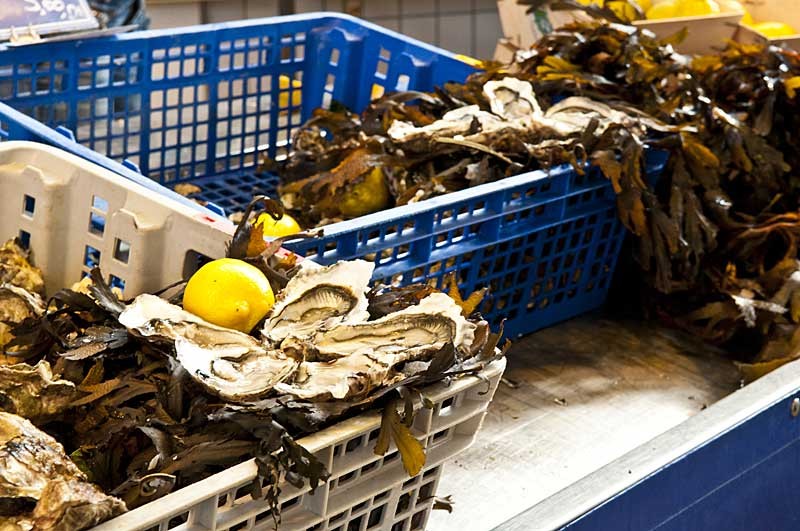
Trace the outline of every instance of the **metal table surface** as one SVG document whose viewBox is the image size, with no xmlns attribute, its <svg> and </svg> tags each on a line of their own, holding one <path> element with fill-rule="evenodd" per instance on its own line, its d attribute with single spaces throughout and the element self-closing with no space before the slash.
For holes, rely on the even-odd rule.
<svg viewBox="0 0 800 531">
<path fill-rule="evenodd" d="M 708 409 L 527 510 L 497 527 L 497 531 L 519 531 L 561 529 L 572 531 L 629 530 L 686 531 L 690 530 L 761 531 L 794 531 L 800 528 L 800 508 L 796 494 L 800 489 L 800 387 L 800 362 L 796 361 L 780 368 L 718 402 Z"/>
<path fill-rule="evenodd" d="M 506 378 L 518 385 L 514 388 L 501 384 L 474 446 L 447 464 L 438 488 L 438 496 L 453 495 L 454 512 L 435 511 L 428 522 L 429 531 L 506 529 L 515 531 L 552 528 L 561 516 L 570 514 L 565 523 L 578 516 L 574 489 L 580 480 L 692 417 L 740 387 L 738 373 L 732 364 L 708 347 L 679 333 L 649 324 L 608 320 L 589 315 L 546 329 L 518 341 L 509 354 Z M 591 484 L 591 492 L 579 492 L 583 496 L 605 499 L 630 478 L 626 470 L 614 485 Z M 572 486 L 573 492 L 565 497 L 553 497 Z M 513 518 L 534 506 L 538 511 Z M 546 522 L 542 511 L 551 511 Z"/>
</svg>

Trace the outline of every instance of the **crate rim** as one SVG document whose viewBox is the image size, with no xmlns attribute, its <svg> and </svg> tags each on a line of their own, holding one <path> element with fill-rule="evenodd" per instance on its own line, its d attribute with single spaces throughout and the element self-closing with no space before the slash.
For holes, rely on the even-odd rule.
<svg viewBox="0 0 800 531">
<path fill-rule="evenodd" d="M 52 128 L 0 101 L 0 116 L 7 116 L 14 120 L 16 126 L 21 126 L 47 141 L 47 143 L 37 140 L 13 140 L 3 141 L 2 144 L 18 144 L 31 143 L 38 144 L 53 148 L 88 161 L 121 177 L 125 178 L 154 192 L 191 208 L 201 214 L 214 217 L 214 221 L 224 220 L 230 223 L 224 216 L 220 216 L 211 210 L 179 194 L 173 190 L 127 167 L 123 164 L 77 142 L 72 136 L 72 132 L 67 128 L 60 129 Z M 69 151 L 64 149 L 65 144 Z"/>
<path fill-rule="evenodd" d="M 85 243 L 84 209 L 92 208 L 93 200 L 89 193 L 101 192 L 113 209 L 104 211 L 110 216 L 123 213 L 123 224 L 112 225 L 105 238 L 106 250 L 115 237 L 130 234 L 124 227 L 136 226 L 137 236 L 133 241 L 145 245 L 162 241 L 162 237 L 152 238 L 156 234 L 163 235 L 185 230 L 187 226 L 197 229 L 196 242 L 190 242 L 188 248 L 215 253 L 220 252 L 228 235 L 218 226 L 168 197 L 154 194 L 108 169 L 53 146 L 27 141 L 0 142 L 3 167 L 9 179 L 9 198 L 20 197 L 29 193 L 42 202 L 37 205 L 37 225 L 27 225 L 38 239 L 40 233 L 49 233 L 57 242 Z M 425 470 L 440 470 L 440 465 L 471 444 L 484 416 L 506 364 L 503 357 L 478 368 L 477 374 L 426 386 L 423 391 L 438 404 L 457 396 L 452 413 L 437 409 L 424 413 L 417 428 L 427 439 L 440 430 L 463 429 L 455 445 L 447 441 L 432 447 Z M 109 520 L 102 529 L 133 531 L 151 527 L 142 522 L 155 517 L 154 525 L 164 524 L 164 519 L 186 511 L 176 512 L 176 507 L 186 508 L 194 518 L 205 521 L 212 516 L 216 519 L 217 496 L 201 496 L 197 493 L 227 486 L 228 496 L 234 496 L 233 489 L 247 483 L 255 474 L 256 468 L 251 459 L 238 466 L 231 467 L 205 480 L 206 490 L 200 489 L 200 482 L 126 513 L 122 518 Z M 381 412 L 374 407 L 332 424 L 325 428 L 298 440 L 311 451 L 319 454 L 325 462 L 333 461 L 332 472 L 337 473 L 335 448 L 356 439 L 368 448 L 367 435 L 381 424 Z M 61 244 L 49 246 L 40 265 L 45 268 L 61 265 Z M 12 212 L 1 220 L 3 230 L 19 228 L 19 217 L 25 218 L 24 212 Z M 400 489 L 402 479 L 398 478 L 397 462 L 386 477 L 394 489 Z M 65 190 L 71 198 L 81 197 L 77 218 L 70 207 L 76 201 L 63 201 Z M 47 284 L 52 288 L 70 285 L 71 280 L 58 278 Z M 138 274 L 148 270 L 149 266 L 141 261 L 133 263 Z M 326 518 L 329 513 L 326 509 L 307 507 L 314 513 Z M 323 493 L 327 501 L 333 487 L 325 484 Z M 132 294 L 147 292 L 153 288 L 138 287 Z M 63 226 L 69 229 L 64 238 L 59 236 Z M 262 512 L 258 499 L 251 506 Z M 47 208 L 53 202 L 65 208 Z M 177 269 L 174 263 L 167 268 L 172 273 Z M 368 457 L 368 450 L 360 451 L 359 456 Z M 199 523 L 190 519 L 188 527 Z M 61 223 L 67 217 L 70 223 Z"/>
<path fill-rule="evenodd" d="M 415 45 L 439 56 L 444 56 L 468 64 L 462 55 L 456 54 L 450 51 L 414 38 L 380 25 L 355 16 L 343 13 L 328 11 L 319 11 L 292 15 L 282 15 L 232 21 L 182 26 L 171 28 L 142 30 L 94 37 L 82 38 L 78 35 L 73 39 L 68 39 L 64 41 L 76 41 L 76 46 L 80 47 L 84 43 L 94 43 L 105 40 L 126 41 L 136 39 L 156 37 L 175 37 L 217 30 L 238 29 L 264 25 L 310 21 L 324 22 L 337 20 L 354 23 L 368 30 L 376 31 L 402 40 L 409 44 Z M 32 47 L 52 44 L 46 40 L 26 45 Z M 11 48 L 5 44 L 0 46 L 0 50 Z"/>
<path fill-rule="evenodd" d="M 254 479 L 257 472 L 257 466 L 253 458 L 226 469 L 207 478 L 154 500 L 94 527 L 89 531 L 129 531 L 135 529 L 143 529 L 159 523 L 163 518 L 163 513 L 190 509 L 196 505 L 198 499 L 217 496 L 244 482 Z M 312 453 L 343 442 L 355 433 L 374 429 L 381 424 L 381 413 L 373 408 L 358 415 L 334 424 L 296 441 Z M 488 364 L 476 375 L 468 375 L 455 379 L 451 383 L 441 382 L 425 387 L 426 396 L 435 402 L 447 395 L 454 396 L 467 391 L 478 383 L 486 382 L 488 378 L 496 377 L 505 371 L 507 359 L 503 357 Z"/>
</svg>

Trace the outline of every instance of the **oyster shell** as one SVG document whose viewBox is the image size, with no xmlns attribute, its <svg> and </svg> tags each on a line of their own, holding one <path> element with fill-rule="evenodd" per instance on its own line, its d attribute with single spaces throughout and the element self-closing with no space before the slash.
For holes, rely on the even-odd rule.
<svg viewBox="0 0 800 531">
<path fill-rule="evenodd" d="M 443 293 L 434 293 L 421 300 L 419 304 L 387 315 L 376 320 L 348 325 L 343 324 L 330 329 L 317 332 L 307 343 L 317 359 L 329 360 L 357 354 L 368 354 L 392 366 L 403 361 L 421 359 L 438 351 L 445 345 L 452 343 L 460 352 L 467 352 L 472 343 L 476 326 L 461 315 L 461 309 L 452 298 Z"/>
<path fill-rule="evenodd" d="M 114 497 L 106 495 L 92 484 L 83 481 L 73 480 L 55 479 L 47 484 L 31 516 L 33 524 L 33 529 L 53 531 L 77 531 L 91 528 L 122 513 L 126 512 L 126 507 L 123 501 Z"/>
<path fill-rule="evenodd" d="M 290 395 L 299 399 L 320 401 L 363 398 L 377 387 L 393 383 L 396 375 L 388 363 L 368 354 L 358 353 L 326 362 L 303 362 L 291 381 L 281 382 L 274 387 L 277 392 Z"/>
<path fill-rule="evenodd" d="M 275 384 L 290 376 L 297 368 L 299 361 L 279 350 L 269 350 L 260 342 L 248 334 L 214 325 L 156 296 L 146 294 L 138 296 L 119 316 L 119 322 L 128 329 L 136 331 L 140 336 L 165 339 L 173 342 L 178 360 L 191 376 L 210 392 L 232 402 L 245 402 L 259 398 L 269 392 Z"/>
<path fill-rule="evenodd" d="M 373 321 L 351 324 L 341 324 L 329 330 L 321 330 L 309 339 L 288 338 L 281 346 L 287 352 L 298 352 L 295 356 L 317 361 L 304 361 L 290 380 L 275 385 L 275 391 L 301 399 L 319 401 L 362 398 L 378 387 L 391 384 L 404 376 L 394 370 L 399 363 L 417 360 L 427 360 L 447 344 L 452 344 L 462 352 L 469 352 L 473 342 L 476 326 L 461 315 L 461 309 L 452 298 L 443 293 L 433 293 L 415 305 Z"/>
<path fill-rule="evenodd" d="M 531 83 L 512 77 L 507 77 L 503 79 L 487 81 L 482 88 L 489 101 L 492 112 L 506 120 L 514 120 L 534 117 L 540 119 L 543 115 L 542 110 L 535 96 Z"/>
<path fill-rule="evenodd" d="M 367 310 L 368 304 L 366 294 L 374 267 L 373 263 L 361 260 L 342 261 L 327 267 L 322 267 L 303 261 L 303 268 L 293 277 L 282 291 L 268 318 L 262 331 L 263 337 L 277 344 L 288 337 L 302 338 L 311 336 L 322 327 L 328 328 L 341 323 L 351 323 L 364 321 L 370 316 Z"/>
<path fill-rule="evenodd" d="M 85 475 L 67 456 L 62 447 L 55 439 L 38 429 L 28 420 L 10 413 L 0 412 L 0 511 L 0 524 L 3 529 L 23 529 L 76 531 L 89 528 L 126 511 L 125 505 L 121 500 L 104 494 L 95 486 L 87 482 Z"/>
<path fill-rule="evenodd" d="M 43 421 L 64 411 L 76 397 L 77 391 L 73 382 L 61 379 L 57 380 L 53 378 L 53 374 L 49 362 L 41 360 L 34 366 L 24 363 L 4 366 L 0 365 L 0 410 L 20 415 L 34 422 Z"/>
<path fill-rule="evenodd" d="M 597 121 L 598 133 L 605 131 L 612 124 L 622 123 L 643 133 L 646 127 L 661 131 L 675 131 L 679 129 L 651 118 L 632 108 L 615 109 L 605 104 L 582 97 L 570 97 L 549 108 L 546 113 L 542 111 L 530 82 L 511 77 L 507 77 L 500 80 L 487 81 L 482 88 L 489 102 L 491 112 L 484 111 L 477 105 L 470 105 L 450 110 L 442 118 L 424 126 L 398 120 L 393 121 L 388 130 L 389 137 L 398 143 L 444 141 L 448 138 L 462 142 L 486 145 L 491 145 L 492 138 L 502 134 L 536 135 L 540 138 L 536 143 L 557 144 L 567 138 L 581 135 L 592 121 Z"/>
<path fill-rule="evenodd" d="M 0 284 L 0 350 L 13 339 L 11 331 L 14 327 L 29 317 L 39 317 L 45 312 L 45 305 L 40 295 L 31 292 L 11 284 Z"/>
<path fill-rule="evenodd" d="M 44 280 L 41 270 L 31 265 L 29 261 L 29 252 L 18 245 L 17 241 L 12 239 L 0 246 L 0 284 L 9 284 L 23 289 L 29 292 L 40 294 L 44 294 Z"/>
</svg>

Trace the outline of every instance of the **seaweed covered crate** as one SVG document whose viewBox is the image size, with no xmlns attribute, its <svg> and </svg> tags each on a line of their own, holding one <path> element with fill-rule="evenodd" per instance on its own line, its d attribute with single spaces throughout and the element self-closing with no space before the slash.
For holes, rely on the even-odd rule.
<svg viewBox="0 0 800 531">
<path fill-rule="evenodd" d="M 335 100 L 360 110 L 375 96 L 397 89 L 429 89 L 448 81 L 462 81 L 475 69 L 452 54 L 350 16 L 332 13 L 323 13 L 150 31 L 0 49 L 0 100 L 49 126 L 69 129 L 79 143 L 111 159 L 141 169 L 141 173 L 166 186 L 188 181 L 203 187 L 204 197 L 229 211 L 243 209 L 255 192 L 274 192 L 275 177 L 254 172 L 261 152 L 277 158 L 287 153 L 292 132 L 320 106 L 327 107 Z"/>
<path fill-rule="evenodd" d="M 548 171 L 536 171 L 327 227 L 322 238 L 295 242 L 291 249 L 322 263 L 362 256 L 373 258 L 376 263 L 375 281 L 396 284 L 430 282 L 439 287 L 446 286 L 448 275 L 454 275 L 463 294 L 488 286 L 488 294 L 478 309 L 495 326 L 505 319 L 505 332 L 511 336 L 522 335 L 593 309 L 604 303 L 626 231 L 618 219 L 614 191 L 605 176 L 595 167 L 588 168 L 582 175 L 569 166 L 560 166 Z M 666 161 L 665 152 L 647 151 L 647 175 L 652 180 L 660 174 Z"/>
<path fill-rule="evenodd" d="M 0 239 L 19 237 L 25 247 L 31 247 L 36 264 L 43 269 L 49 292 L 73 284 L 97 264 L 129 298 L 145 291 L 154 291 L 193 272 L 203 257 L 222 256 L 233 228 L 232 224 L 150 191 L 111 172 L 49 146 L 25 142 L 0 143 L 0 194 L 6 207 L 0 210 Z M 372 452 L 381 421 L 379 412 L 368 412 L 339 423 L 298 441 L 325 462 L 332 478 L 313 492 L 284 485 L 281 500 L 283 519 L 282 530 L 391 529 L 424 529 L 444 462 L 471 444 L 505 367 L 502 359 L 482 371 L 483 379 L 470 376 L 423 390 L 435 407 L 418 411 L 412 431 L 426 446 L 427 462 L 421 474 L 409 479 L 394 446 L 382 457 Z M 96 528 L 103 531 L 163 530 L 176 528 L 235 529 L 272 529 L 272 519 L 267 504 L 244 493 L 256 476 L 256 465 L 250 460 L 123 515 Z"/>
<path fill-rule="evenodd" d="M 452 54 L 347 15 L 325 13 L 126 34 L 94 39 L 57 42 L 0 50 L 0 96 L 10 105 L 75 138 L 81 147 L 65 136 L 54 135 L 56 145 L 134 179 L 133 167 L 160 184 L 194 183 L 202 189 L 197 198 L 210 202 L 217 212 L 239 210 L 257 193 L 274 194 L 277 177 L 256 171 L 260 152 L 276 158 L 287 154 L 292 133 L 317 108 L 337 100 L 358 111 L 384 91 L 410 89 L 429 90 L 448 81 L 463 81 L 474 68 Z M 287 248 L 326 264 L 341 258 L 367 257 L 376 258 L 375 281 L 409 282 L 426 281 L 442 287 L 448 274 L 454 274 L 463 294 L 487 286 L 492 291 L 481 310 L 494 326 L 505 318 L 508 335 L 522 335 L 597 307 L 604 301 L 624 233 L 616 219 L 613 191 L 606 179 L 594 170 L 582 176 L 567 166 L 530 173 L 325 227 L 323 240 L 290 242 Z M 650 177 L 660 171 L 661 163 L 651 156 Z"/>
</svg>

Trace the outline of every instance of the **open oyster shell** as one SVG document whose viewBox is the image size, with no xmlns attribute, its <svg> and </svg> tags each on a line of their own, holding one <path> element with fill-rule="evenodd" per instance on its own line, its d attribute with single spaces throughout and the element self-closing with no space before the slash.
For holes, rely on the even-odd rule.
<svg viewBox="0 0 800 531">
<path fill-rule="evenodd" d="M 234 402 L 245 402 L 257 399 L 271 391 L 275 384 L 286 378 L 296 370 L 299 361 L 279 350 L 269 350 L 260 342 L 248 334 L 214 325 L 158 297 L 145 294 L 137 297 L 119 317 L 120 324 L 144 337 L 163 338 L 174 342 L 177 359 L 192 377 L 212 393 L 226 400 Z"/>
<path fill-rule="evenodd" d="M 89 528 L 126 511 L 125 505 L 121 500 L 104 494 L 95 486 L 87 482 L 85 475 L 67 456 L 62 447 L 55 439 L 38 429 L 28 420 L 10 413 L 0 412 L 0 514 L 0 525 L 4 529 L 66 530 L 75 531 Z"/>
<path fill-rule="evenodd" d="M 389 126 L 388 133 L 391 139 L 401 144 L 435 141 L 444 141 L 448 138 L 491 146 L 491 139 L 502 134 L 537 135 L 541 136 L 539 143 L 557 144 L 567 138 L 582 134 L 592 121 L 596 121 L 597 132 L 601 133 L 611 125 L 620 123 L 643 132 L 647 127 L 659 131 L 676 131 L 676 127 L 664 124 L 645 115 L 633 108 L 615 109 L 605 104 L 584 97 L 570 97 L 549 108 L 546 113 L 542 111 L 530 82 L 511 77 L 507 77 L 500 80 L 490 80 L 484 84 L 483 91 L 489 101 L 491 112 L 484 111 L 477 105 L 470 105 L 450 110 L 438 120 L 423 126 L 417 126 L 412 123 L 396 120 Z"/>
<path fill-rule="evenodd" d="M 275 391 L 301 399 L 320 401 L 362 398 L 378 387 L 391 384 L 404 376 L 394 369 L 401 363 L 417 360 L 428 360 L 446 345 L 452 344 L 459 350 L 466 353 L 470 351 L 474 339 L 476 326 L 461 315 L 461 309 L 452 298 L 443 293 L 433 293 L 415 305 L 373 321 L 351 324 L 341 324 L 328 330 L 322 330 L 309 339 L 304 340 L 289 338 L 281 346 L 287 352 L 297 351 L 297 356 L 309 360 L 302 363 L 292 378 L 275 386 Z"/>
<path fill-rule="evenodd" d="M 366 294 L 374 267 L 373 263 L 361 260 L 342 261 L 327 267 L 320 267 L 303 261 L 304 267 L 293 277 L 282 291 L 268 318 L 262 331 L 263 337 L 277 344 L 288 337 L 302 338 L 311 336 L 320 328 L 328 328 L 338 324 L 365 321 L 369 316 L 367 309 L 368 305 Z"/>
<path fill-rule="evenodd" d="M 360 353 L 326 362 L 303 362 L 291 381 L 281 382 L 274 387 L 277 392 L 290 395 L 296 398 L 315 401 L 321 401 L 362 398 L 378 387 L 392 384 L 396 376 L 389 363 L 367 354 Z"/>
<path fill-rule="evenodd" d="M 476 326 L 461 315 L 461 309 L 452 298 L 443 293 L 434 293 L 424 298 L 418 304 L 390 314 L 373 321 L 338 326 L 317 332 L 306 344 L 316 358 L 322 360 L 329 360 L 357 354 L 368 354 L 385 362 L 391 366 L 399 362 L 424 358 L 440 350 L 444 345 L 452 343 L 459 351 L 466 352 L 472 343 Z"/>
</svg>

